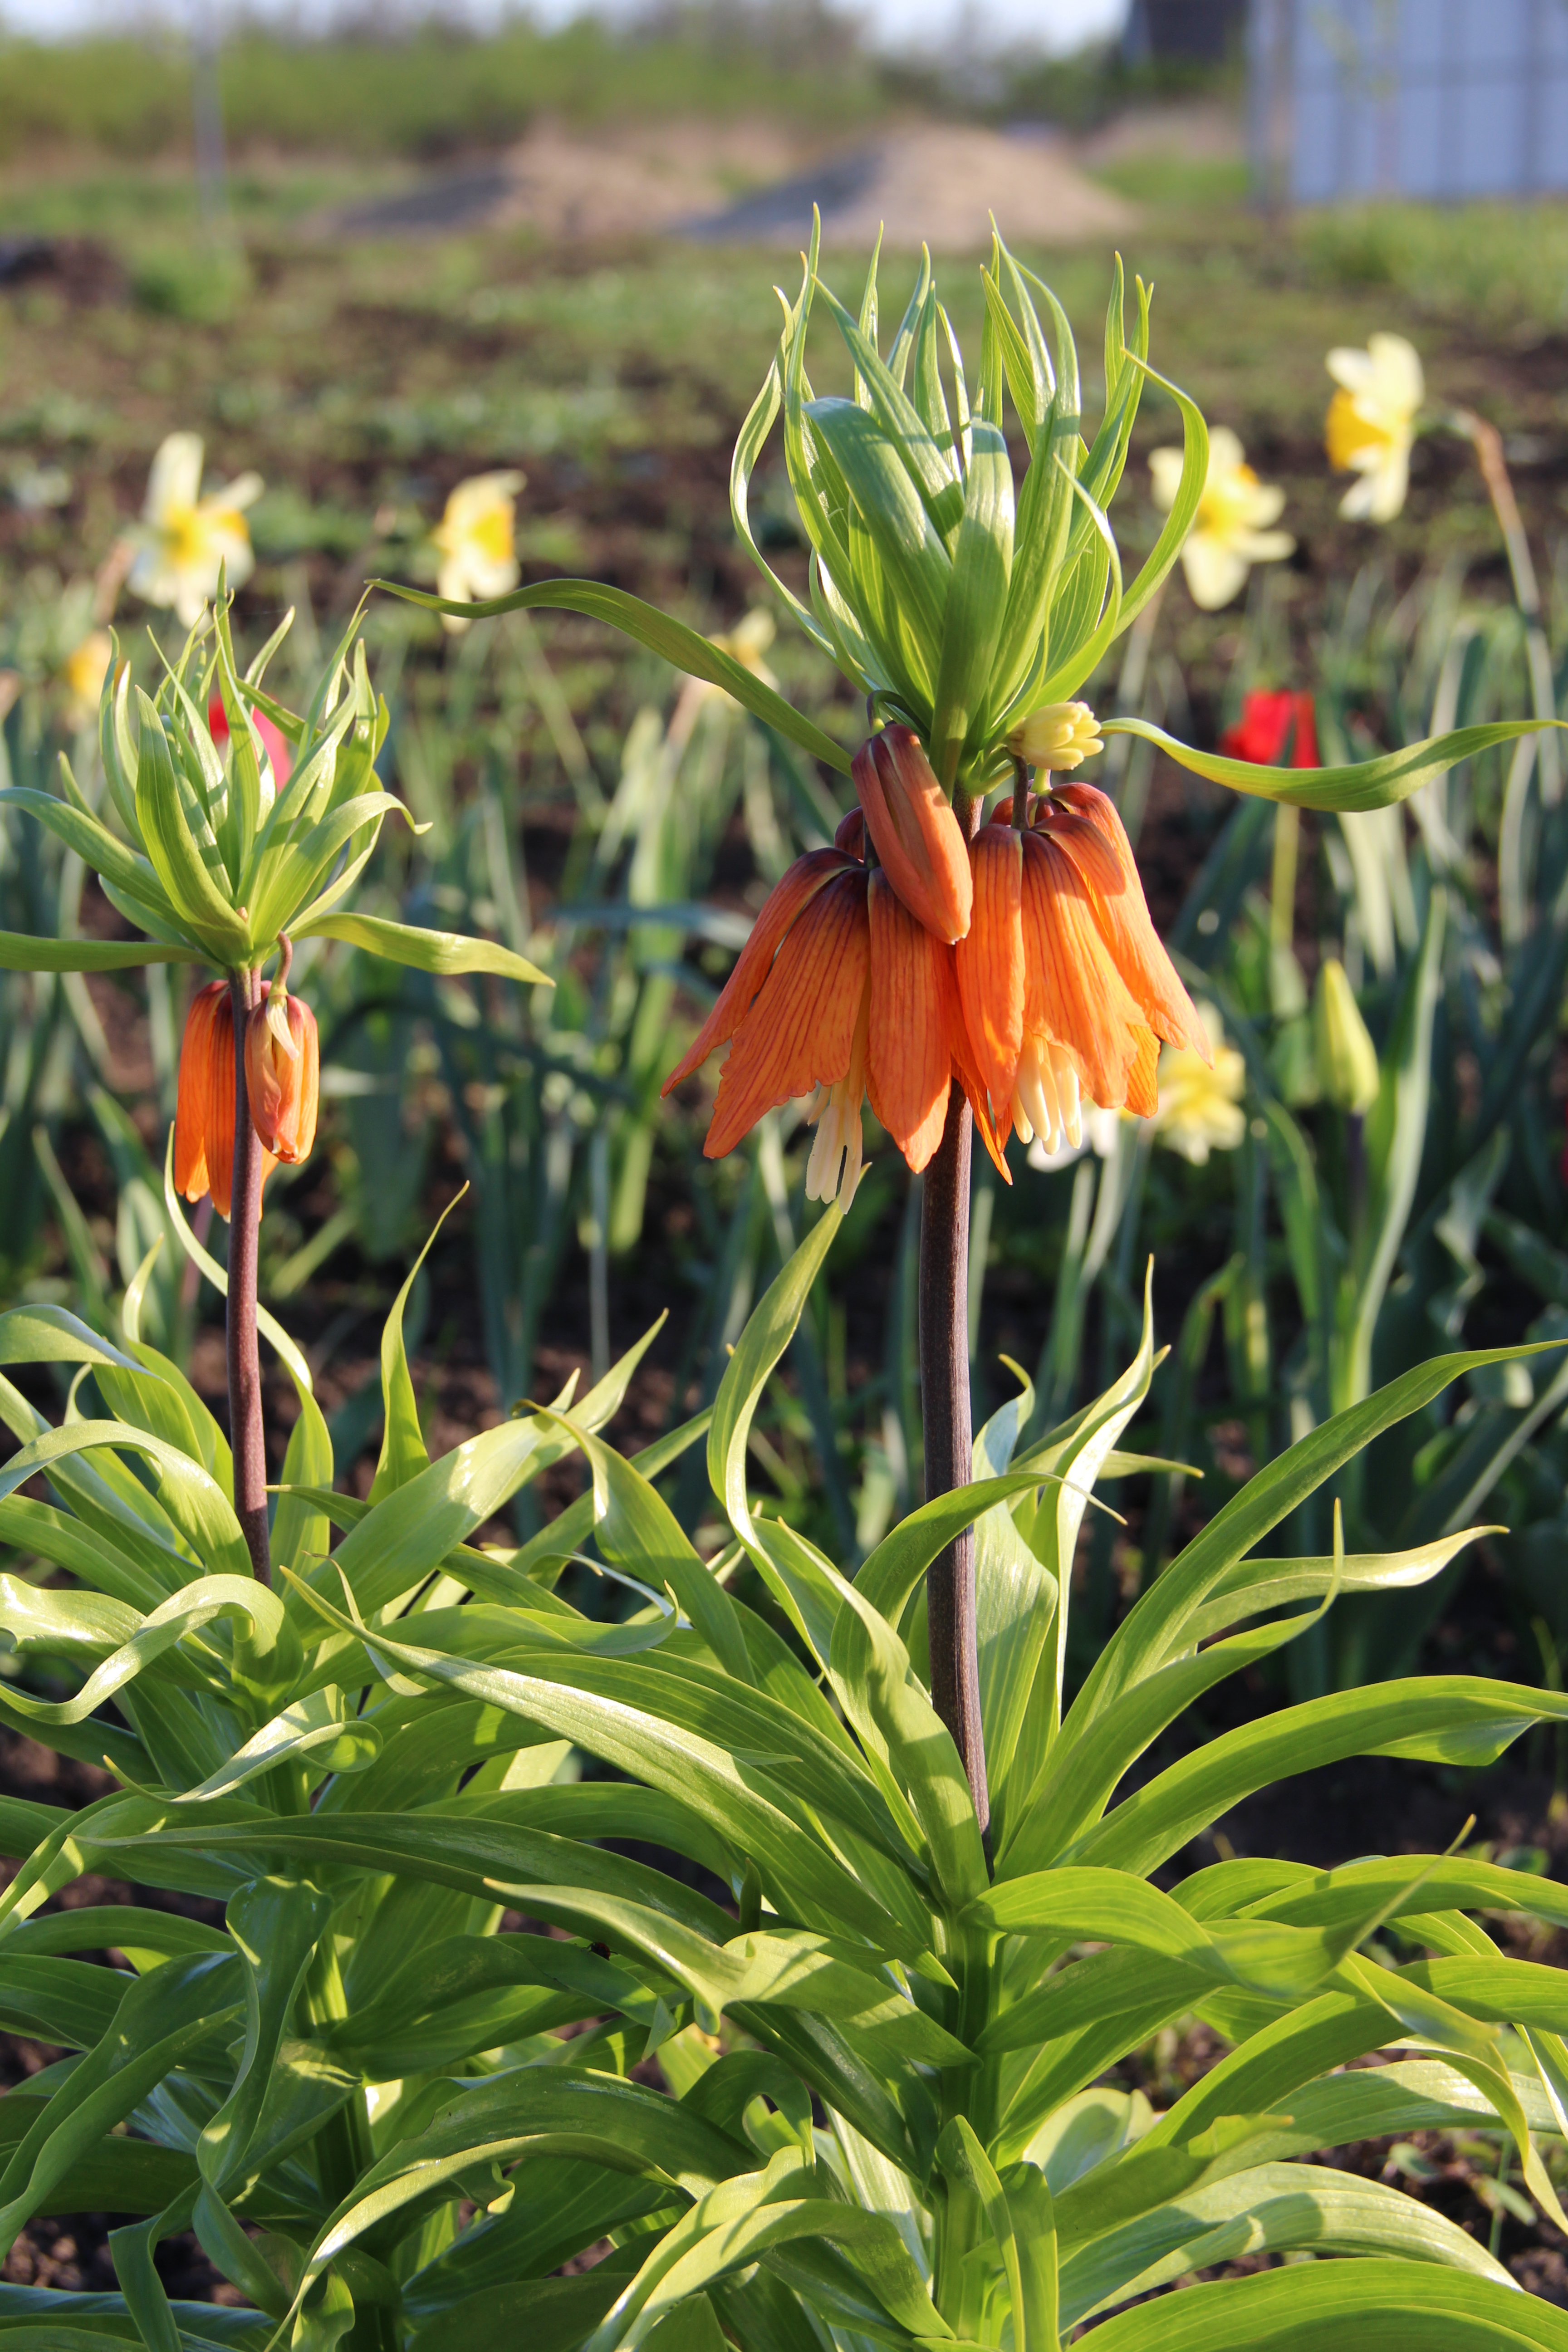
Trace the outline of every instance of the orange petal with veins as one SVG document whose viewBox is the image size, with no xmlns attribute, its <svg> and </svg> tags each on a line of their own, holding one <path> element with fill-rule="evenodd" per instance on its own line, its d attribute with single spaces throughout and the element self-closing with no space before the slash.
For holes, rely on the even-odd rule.
<svg viewBox="0 0 1568 2352">
<path fill-rule="evenodd" d="M 1083 783 L 1061 786 L 1041 814 L 1041 825 L 1065 848 L 1090 889 L 1097 926 L 1129 991 L 1142 1009 L 1143 1018 L 1158 1036 L 1177 1046 L 1191 1046 L 1212 1066 L 1212 1053 L 1205 1028 L 1154 929 L 1130 842 L 1116 807 L 1104 793 Z M 1072 814 L 1058 814 L 1061 803 L 1066 803 Z"/>
<path fill-rule="evenodd" d="M 970 929 L 954 949 L 955 971 L 964 1026 L 978 1076 L 997 1111 L 1010 1103 L 1023 1037 L 1025 973 L 1022 913 L 1023 836 L 1009 826 L 986 824 L 973 842 L 973 902 Z"/>
<path fill-rule="evenodd" d="M 867 982 L 868 933 L 865 869 L 847 866 L 816 893 L 790 929 L 759 993 L 737 1028 L 721 1076 L 704 1151 L 709 1158 L 721 1157 L 769 1110 L 843 1077 L 849 1067 L 857 1021 Z"/>
<path fill-rule="evenodd" d="M 1085 1095 L 1103 1108 L 1121 1108 L 1127 1102 L 1129 1076 L 1138 1054 L 1140 1036 L 1149 1034 L 1143 1015 L 1118 973 L 1096 923 L 1090 889 L 1068 854 L 1047 833 L 1033 832 L 1025 838 L 1023 925 L 1027 985 L 1024 1026 L 1027 1034 L 1043 1034 L 1068 1050 Z"/>
<path fill-rule="evenodd" d="M 960 1013 L 948 950 L 907 908 L 882 873 L 872 874 L 869 892 L 870 949 L 868 1091 L 874 1114 L 900 1148 L 913 1172 L 925 1168 L 940 1142 L 945 1120 L 952 1063 L 952 1040 Z"/>
<path fill-rule="evenodd" d="M 662 1086 L 661 1096 L 666 1096 L 705 1060 L 713 1050 L 736 1034 L 766 982 L 775 957 L 792 927 L 824 887 L 838 876 L 854 870 L 855 862 L 835 847 L 807 852 L 790 867 L 766 899 L 727 983 L 690 1048 Z"/>
<path fill-rule="evenodd" d="M 963 937 L 970 927 L 973 890 L 970 859 L 963 831 L 918 739 L 906 726 L 889 726 L 864 744 L 853 762 L 853 779 L 878 858 L 903 906 L 936 938 L 950 944 Z"/>
<path fill-rule="evenodd" d="M 176 1191 L 188 1201 L 197 1201 L 209 1191 L 206 1147 L 208 1098 L 214 1054 L 220 1051 L 219 1031 L 228 1038 L 230 1087 L 232 1092 L 232 1028 L 226 982 L 218 980 L 202 988 L 192 1000 L 184 1032 L 179 1066 L 174 1147 L 174 1179 Z"/>
</svg>

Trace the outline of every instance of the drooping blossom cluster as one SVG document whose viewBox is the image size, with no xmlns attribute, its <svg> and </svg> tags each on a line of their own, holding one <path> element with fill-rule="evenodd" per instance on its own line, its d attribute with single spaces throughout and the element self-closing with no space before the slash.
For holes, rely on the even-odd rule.
<svg viewBox="0 0 1568 2352">
<path fill-rule="evenodd" d="M 1008 1135 L 1078 1142 L 1084 1104 L 1153 1115 L 1161 1043 L 1211 1056 L 1205 1032 L 1151 922 L 1129 840 L 1112 802 L 1091 785 L 1054 781 L 1100 746 L 1090 713 L 1080 704 L 1038 713 L 1017 733 L 1016 752 L 1052 788 L 1002 802 L 968 840 L 912 730 L 889 725 L 863 747 L 853 766 L 859 807 L 840 824 L 835 845 L 800 857 L 773 891 L 723 992 L 664 1089 L 667 1094 L 722 1045 L 729 1045 L 704 1150 L 724 1154 L 768 1111 L 800 1098 L 817 1131 L 806 1178 L 810 1197 L 851 1199 L 862 1166 L 861 1110 L 867 1101 L 914 1171 L 927 1165 L 942 1136 L 952 1086 L 959 1085 L 1004 1180 Z"/>
</svg>

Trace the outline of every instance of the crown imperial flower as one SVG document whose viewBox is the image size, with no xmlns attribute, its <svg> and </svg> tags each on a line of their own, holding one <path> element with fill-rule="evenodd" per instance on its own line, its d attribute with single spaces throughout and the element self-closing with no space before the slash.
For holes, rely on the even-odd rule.
<svg viewBox="0 0 1568 2352">
<path fill-rule="evenodd" d="M 973 920 L 954 952 L 958 986 L 970 1046 L 1002 1141 L 1014 1128 L 1024 1141 L 1038 1134 L 1047 1152 L 1079 1140 L 1083 1103 L 1152 1117 L 1158 1107 L 1156 1070 L 1160 1039 L 1209 1057 L 1205 1029 L 1153 929 L 1125 830 L 1111 801 L 1090 785 L 1068 784 L 1040 799 L 1026 827 L 1015 826 L 1013 803 L 1005 800 L 972 845 L 975 883 Z"/>
<path fill-rule="evenodd" d="M 867 826 L 857 812 L 844 821 L 834 847 L 809 852 L 791 866 L 765 903 L 728 983 L 690 1048 L 664 1084 L 666 1096 L 724 1042 L 730 1045 L 703 1151 L 711 1159 L 727 1153 L 768 1110 L 802 1097 L 817 1132 L 807 1171 L 808 1198 L 852 1200 L 862 1166 L 862 1106 L 867 1100 L 915 1172 L 926 1166 L 941 1140 L 952 1080 L 956 1075 L 974 1108 L 983 1134 L 1005 1177 L 968 1045 L 956 987 L 952 950 L 906 907 L 885 871 L 867 866 L 859 854 Z"/>
<path fill-rule="evenodd" d="M 186 1019 L 180 1060 L 174 1143 L 174 1180 L 177 1192 L 193 1202 L 210 1192 L 216 1212 L 226 1220 L 231 1211 L 236 1092 L 234 1024 L 227 982 L 218 980 L 202 988 L 194 998 Z M 274 1153 L 263 1150 L 262 1182 L 277 1163 Z"/>
<path fill-rule="evenodd" d="M 1241 592 L 1252 564 L 1285 559 L 1294 551 L 1295 541 L 1289 533 L 1274 529 L 1286 501 L 1283 488 L 1263 483 L 1245 459 L 1241 442 L 1232 429 L 1217 426 L 1210 436 L 1207 477 L 1193 526 L 1182 547 L 1182 561 L 1190 593 L 1202 610 L 1218 610 Z M 1171 448 L 1152 451 L 1150 463 L 1155 502 L 1167 511 L 1176 506 L 1184 464 L 1182 452 Z"/>
<path fill-rule="evenodd" d="M 319 1099 L 319 1043 L 316 1019 L 309 1007 L 275 981 L 264 1003 L 254 1007 L 247 1019 L 245 1051 L 246 1073 L 252 1124 L 265 1150 L 277 1160 L 293 1166 L 307 1158 L 314 1141 Z"/>
<path fill-rule="evenodd" d="M 153 457 L 142 519 L 131 535 L 135 551 L 127 580 L 132 591 L 155 606 L 173 607 L 182 626 L 194 626 L 205 603 L 216 594 L 221 572 L 232 590 L 244 583 L 255 566 L 244 510 L 260 495 L 261 477 L 250 471 L 203 499 L 200 492 L 205 450 L 201 436 L 178 431 L 166 436 Z"/>
<path fill-rule="evenodd" d="M 1359 474 L 1341 503 L 1340 513 L 1348 519 L 1388 522 L 1397 516 L 1405 503 L 1415 422 L 1425 398 L 1425 377 L 1419 355 L 1406 339 L 1390 332 L 1373 334 L 1365 350 L 1338 346 L 1327 354 L 1326 367 L 1338 387 L 1331 401 L 1324 436 L 1331 467 Z"/>
</svg>

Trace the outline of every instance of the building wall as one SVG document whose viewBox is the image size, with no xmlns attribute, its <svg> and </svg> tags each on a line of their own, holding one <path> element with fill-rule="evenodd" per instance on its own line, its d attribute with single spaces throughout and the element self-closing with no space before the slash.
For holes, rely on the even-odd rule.
<svg viewBox="0 0 1568 2352">
<path fill-rule="evenodd" d="M 1303 203 L 1390 194 L 1446 200 L 1523 194 L 1568 187 L 1568 0 L 1254 0 L 1250 27 L 1254 152 L 1261 178 L 1280 195 Z"/>
<path fill-rule="evenodd" d="M 1199 62 L 1224 62 L 1242 41 L 1247 11 L 1247 0 L 1132 0 L 1124 41 L 1125 53 L 1132 62 L 1142 63 L 1155 59 L 1188 59 Z"/>
</svg>

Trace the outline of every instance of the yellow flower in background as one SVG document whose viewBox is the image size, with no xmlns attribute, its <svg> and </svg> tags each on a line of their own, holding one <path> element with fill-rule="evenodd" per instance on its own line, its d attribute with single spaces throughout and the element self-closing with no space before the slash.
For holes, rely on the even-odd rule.
<svg viewBox="0 0 1568 2352">
<path fill-rule="evenodd" d="M 1246 1087 L 1246 1062 L 1240 1051 L 1225 1045 L 1222 1022 L 1212 1006 L 1198 1008 L 1215 1051 L 1212 1068 L 1192 1047 L 1166 1047 L 1161 1054 L 1158 1070 L 1159 1107 L 1152 1124 L 1155 1139 L 1195 1165 L 1205 1165 L 1212 1150 L 1230 1150 L 1239 1147 L 1246 1131 L 1246 1116 L 1241 1105 Z"/>
<path fill-rule="evenodd" d="M 1204 610 L 1219 610 L 1239 593 L 1253 564 L 1281 560 L 1294 551 L 1295 541 L 1289 533 L 1273 529 L 1286 503 L 1283 488 L 1262 483 L 1246 459 L 1237 434 L 1223 425 L 1211 434 L 1207 478 L 1194 520 L 1181 551 L 1188 587 L 1195 604 Z M 1150 461 L 1155 503 L 1167 511 L 1174 505 L 1183 470 L 1183 453 L 1173 448 L 1152 451 Z"/>
<path fill-rule="evenodd" d="M 205 445 L 199 435 L 181 432 L 167 436 L 153 457 L 142 520 L 131 536 L 135 551 L 127 581 L 131 588 L 151 604 L 173 608 L 182 625 L 190 627 L 198 618 L 205 603 L 216 593 L 220 570 L 226 568 L 228 587 L 235 588 L 249 577 L 255 563 L 243 510 L 256 500 L 263 487 L 260 476 L 249 472 L 205 498 L 200 495 Z"/>
<path fill-rule="evenodd" d="M 1386 523 L 1400 512 L 1407 492 L 1409 458 L 1416 419 L 1426 394 L 1421 358 L 1404 337 L 1388 333 L 1373 334 L 1365 350 L 1340 347 L 1330 352 L 1325 364 L 1339 388 L 1332 396 L 1326 421 L 1326 447 L 1331 467 L 1359 474 L 1339 509 L 1344 517 Z"/>
<path fill-rule="evenodd" d="M 502 596 L 516 586 L 521 576 L 515 544 L 515 499 L 526 478 L 516 470 L 493 472 L 462 480 L 449 494 L 442 520 L 431 537 L 438 556 L 437 588 L 440 596 L 453 601 L 481 602 Z M 443 626 L 455 635 L 470 625 L 458 616 L 442 615 Z"/>
<path fill-rule="evenodd" d="M 779 682 L 763 657 L 777 634 L 773 615 L 763 606 L 750 609 L 733 629 L 715 635 L 709 641 L 719 650 L 729 655 L 765 684 L 776 689 Z"/>
<path fill-rule="evenodd" d="M 98 628 L 83 637 L 59 668 L 58 678 L 64 692 L 67 721 L 72 728 L 82 729 L 96 722 L 102 686 L 112 655 L 112 643 L 108 632 Z"/>
</svg>

